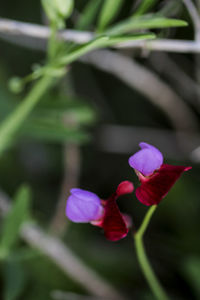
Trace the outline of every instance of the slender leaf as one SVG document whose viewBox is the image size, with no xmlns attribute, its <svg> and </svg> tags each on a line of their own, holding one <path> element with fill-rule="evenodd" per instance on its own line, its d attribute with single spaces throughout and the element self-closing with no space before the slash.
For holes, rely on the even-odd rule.
<svg viewBox="0 0 200 300">
<path fill-rule="evenodd" d="M 16 243 L 19 237 L 19 233 L 22 223 L 27 220 L 29 216 L 29 208 L 30 204 L 31 194 L 29 187 L 24 185 L 18 191 L 15 198 L 13 206 L 4 221 L 2 232 L 2 237 L 0 243 L 0 256 L 4 257 L 8 254 L 11 249 Z"/>
<path fill-rule="evenodd" d="M 119 12 L 120 9 L 123 3 L 123 0 L 104 0 L 104 4 L 101 11 L 99 18 L 98 25 L 98 29 L 99 31 L 103 31 L 113 20 Z"/>
<path fill-rule="evenodd" d="M 25 135 L 29 137 L 29 138 L 40 139 L 43 141 L 54 142 L 68 142 L 83 143 L 88 141 L 89 137 L 87 133 L 83 131 L 78 128 L 67 128 L 63 125 L 65 124 L 60 124 L 56 122 L 52 122 L 41 120 L 42 121 L 37 120 L 39 121 L 33 123 L 26 126 L 20 134 Z"/>
<path fill-rule="evenodd" d="M 75 28 L 81 30 L 86 30 L 91 25 L 95 18 L 97 14 L 100 7 L 100 5 L 102 2 L 102 0 L 90 0 L 87 4 L 80 16 L 76 25 Z"/>
<path fill-rule="evenodd" d="M 6 300 L 12 300 L 19 299 L 19 297 L 23 291 L 24 288 L 26 283 L 27 279 L 25 272 L 22 266 L 19 262 L 11 261 L 9 261 L 5 263 L 4 268 L 4 293 L 3 291 L 4 296 L 3 299 Z"/>
<path fill-rule="evenodd" d="M 93 40 L 80 46 L 77 46 L 72 53 L 67 54 L 67 55 L 62 57 L 58 62 L 59 64 L 63 65 L 68 64 L 76 60 L 80 57 L 87 53 L 100 47 L 105 44 L 106 40 L 107 42 L 109 38 L 106 36 L 100 36 Z"/>
<path fill-rule="evenodd" d="M 182 4 L 181 1 L 168 0 L 164 6 L 159 10 L 159 16 L 170 17 L 176 17 L 179 13 L 182 8 Z"/>
<path fill-rule="evenodd" d="M 121 22 L 114 26 L 109 29 L 106 33 L 112 35 L 117 34 L 121 34 L 135 30 L 149 29 L 160 28 L 186 26 L 187 26 L 187 22 L 186 22 L 182 20 L 165 18 L 163 17 L 142 16 L 142 17 L 133 17 Z"/>
<path fill-rule="evenodd" d="M 190 285 L 191 285 L 195 292 L 198 299 L 199 299 L 200 295 L 200 257 L 195 256 L 193 257 L 189 257 L 188 259 L 184 260 L 183 266 L 183 270 L 186 277 Z"/>
<path fill-rule="evenodd" d="M 80 46 L 70 54 L 67 55 L 69 56 L 63 57 L 60 61 L 60 63 L 65 64 L 63 63 L 68 64 L 72 62 L 90 51 L 91 51 L 95 49 L 114 45 L 122 42 L 126 42 L 131 40 L 146 39 L 150 39 L 155 38 L 155 34 L 151 33 L 148 33 L 144 34 L 129 35 L 122 37 L 123 36 L 113 35 L 100 37 L 93 41 L 83 46 Z"/>
<path fill-rule="evenodd" d="M 137 34 L 133 35 L 119 36 L 111 36 L 108 41 L 104 44 L 104 47 L 109 46 L 113 46 L 118 44 L 122 44 L 127 42 L 141 40 L 152 39 L 156 38 L 156 35 L 153 33 L 148 33 L 144 34 Z"/>
<path fill-rule="evenodd" d="M 151 9 L 151 7 L 153 7 L 158 0 L 141 0 L 141 2 L 136 11 L 134 14 L 134 16 L 139 16 L 143 15 Z"/>
<path fill-rule="evenodd" d="M 43 119 L 44 122 L 49 120 L 53 125 L 53 123 L 58 124 L 58 123 L 66 127 L 67 121 L 69 123 L 73 121 L 73 124 L 80 125 L 88 125 L 94 122 L 96 118 L 96 115 L 94 109 L 88 105 L 85 104 L 75 100 L 74 102 L 68 101 L 63 102 L 59 101 L 50 102 L 49 100 L 46 104 L 47 105 L 41 105 L 36 109 L 32 115 L 33 117 L 28 119 L 27 123 L 32 123 L 30 124 L 37 122 L 38 119 L 40 123 Z"/>
</svg>

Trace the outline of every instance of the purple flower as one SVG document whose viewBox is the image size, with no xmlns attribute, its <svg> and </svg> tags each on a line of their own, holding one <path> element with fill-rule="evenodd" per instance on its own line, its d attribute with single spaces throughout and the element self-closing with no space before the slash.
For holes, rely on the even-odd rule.
<svg viewBox="0 0 200 300">
<path fill-rule="evenodd" d="M 141 143 L 139 144 L 142 149 L 129 158 L 129 163 L 131 167 L 135 169 L 137 175 L 141 183 L 141 185 L 137 188 L 135 192 L 137 197 L 140 202 L 148 206 L 151 205 L 157 205 L 164 198 L 183 172 L 188 171 L 192 167 L 176 166 L 163 164 L 163 155 L 158 149 L 153 146 L 146 143 Z"/>
<path fill-rule="evenodd" d="M 98 227 L 103 228 L 106 238 L 112 241 L 116 241 L 121 239 L 125 237 L 128 233 L 131 222 L 129 217 L 121 213 L 116 202 L 119 197 L 126 194 L 133 193 L 134 187 L 132 183 L 128 181 L 122 181 L 118 186 L 115 192 L 106 200 L 102 200 L 95 194 L 91 192 L 76 188 L 71 190 L 72 195 L 68 197 L 66 209 L 66 214 L 69 219 L 74 222 L 81 222 L 85 223 L 89 222 L 93 225 Z"/>
<path fill-rule="evenodd" d="M 142 141 L 139 145 L 141 148 L 141 150 L 137 152 L 129 158 L 129 165 L 133 168 L 138 171 L 145 176 L 148 176 L 154 173 L 154 171 L 160 168 L 163 163 L 163 156 L 161 152 L 156 148 L 153 146 L 143 142 Z"/>
<path fill-rule="evenodd" d="M 79 223 L 85 223 L 97 220 L 101 218 L 103 214 L 103 207 L 102 207 L 100 198 L 95 194 L 91 192 L 77 188 L 75 188 L 70 190 L 71 194 L 68 199 L 67 202 L 66 211 L 66 215 L 71 221 Z"/>
</svg>

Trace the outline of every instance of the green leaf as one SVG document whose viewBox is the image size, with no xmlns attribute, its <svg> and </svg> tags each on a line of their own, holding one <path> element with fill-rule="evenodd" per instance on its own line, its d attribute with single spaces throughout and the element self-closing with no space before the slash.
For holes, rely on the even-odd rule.
<svg viewBox="0 0 200 300">
<path fill-rule="evenodd" d="M 98 25 L 98 31 L 103 31 L 112 21 L 115 18 L 119 11 L 123 3 L 123 0 L 104 0 L 104 4 L 101 11 L 99 18 Z"/>
<path fill-rule="evenodd" d="M 88 141 L 89 137 L 89 135 L 83 131 L 78 128 L 68 128 L 63 125 L 65 124 L 60 124 L 57 122 L 52 121 L 42 119 L 44 120 L 35 120 L 32 124 L 28 124 L 23 130 L 20 134 L 25 135 L 30 138 L 39 139 L 43 141 L 54 142 L 66 142 L 83 143 Z"/>
<path fill-rule="evenodd" d="M 156 35 L 153 33 L 148 33 L 144 34 L 137 34 L 133 35 L 119 36 L 111 36 L 108 41 L 104 44 L 104 47 L 109 46 L 113 46 L 115 45 L 124 43 L 132 41 L 141 40 L 152 39 L 156 38 Z"/>
<path fill-rule="evenodd" d="M 76 99 L 66 98 L 66 96 L 58 95 L 51 94 L 46 97 L 34 111 L 30 117 L 25 123 L 23 127 L 20 132 L 23 137 L 38 139 L 42 139 L 49 142 L 71 142 L 82 143 L 88 141 L 89 136 L 81 127 L 86 125 L 90 125 L 94 123 L 96 119 L 96 115 L 94 109 L 81 99 L 82 101 Z"/>
<path fill-rule="evenodd" d="M 162 17 L 143 16 L 141 17 L 132 17 L 122 22 L 121 22 L 107 30 L 106 34 L 112 35 L 121 34 L 135 30 L 147 29 L 162 28 L 174 27 L 187 26 L 187 22 L 186 22 L 182 20 L 166 18 Z"/>
<path fill-rule="evenodd" d="M 4 286 L 3 299 L 6 300 L 12 300 L 19 299 L 20 296 L 24 289 L 27 279 L 26 275 L 23 268 L 22 268 L 21 264 L 18 263 L 13 261 L 7 261 L 4 266 L 3 270 L 4 280 Z"/>
<path fill-rule="evenodd" d="M 28 186 L 24 185 L 18 191 L 14 200 L 14 203 L 10 211 L 5 218 L 3 225 L 2 231 L 2 235 L 0 243 L 0 257 L 5 258 L 8 254 L 11 249 L 16 243 L 19 237 L 19 232 L 22 225 L 29 217 L 31 194 L 30 190 Z"/>
<path fill-rule="evenodd" d="M 172 17 L 176 17 L 179 13 L 182 8 L 182 4 L 181 1 L 168 0 L 164 6 L 159 10 L 159 16 Z"/>
<path fill-rule="evenodd" d="M 81 30 L 85 30 L 91 25 L 95 18 L 98 12 L 100 5 L 102 2 L 102 0 L 90 0 L 87 4 L 80 16 L 77 23 L 76 22 L 75 28 Z"/>
<path fill-rule="evenodd" d="M 152 8 L 154 4 L 155 5 L 156 2 L 158 2 L 158 0 L 142 0 L 141 3 L 134 14 L 134 16 L 140 16 L 144 14 L 145 13 L 150 10 L 151 6 Z"/>
<path fill-rule="evenodd" d="M 139 34 L 123 36 L 114 35 L 98 37 L 98 38 L 82 46 L 78 46 L 72 53 L 62 58 L 59 62 L 59 63 L 64 64 L 68 64 L 72 62 L 90 51 L 100 48 L 106 47 L 108 46 L 112 46 L 119 43 L 126 42 L 131 40 L 146 39 L 150 39 L 155 38 L 155 34 L 151 33 L 148 33 L 144 34 Z"/>
<path fill-rule="evenodd" d="M 183 266 L 183 270 L 186 277 L 188 281 L 194 290 L 198 299 L 199 299 L 200 295 L 200 257 L 196 257 L 191 257 L 185 260 L 184 261 Z"/>
<path fill-rule="evenodd" d="M 71 63 L 76 60 L 80 57 L 89 52 L 100 47 L 105 44 L 106 41 L 108 41 L 109 37 L 105 36 L 100 36 L 93 40 L 80 46 L 78 46 L 74 49 L 72 53 L 69 53 L 58 60 L 58 64 L 64 65 L 67 64 Z"/>
</svg>

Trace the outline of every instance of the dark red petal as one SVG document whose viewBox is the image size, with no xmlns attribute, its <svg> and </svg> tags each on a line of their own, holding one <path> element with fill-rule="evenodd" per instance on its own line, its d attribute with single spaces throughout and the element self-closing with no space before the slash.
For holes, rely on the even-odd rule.
<svg viewBox="0 0 200 300">
<path fill-rule="evenodd" d="M 157 205 L 166 195 L 179 177 L 180 177 L 183 172 L 188 170 L 192 167 L 176 166 L 164 164 L 163 164 L 158 171 L 157 171 L 152 175 L 149 177 L 145 177 L 140 174 L 139 173 L 139 178 L 141 182 L 141 186 L 139 186 L 136 190 L 136 196 L 140 202 L 148 206 L 151 205 Z"/>
<path fill-rule="evenodd" d="M 125 237 L 128 233 L 128 229 L 124 219 L 116 203 L 116 196 L 114 193 L 114 195 L 110 197 L 106 202 L 105 200 L 105 205 L 104 210 L 105 208 L 105 213 L 101 225 L 104 230 L 104 231 L 106 238 L 112 241 L 116 241 L 121 239 Z"/>
</svg>

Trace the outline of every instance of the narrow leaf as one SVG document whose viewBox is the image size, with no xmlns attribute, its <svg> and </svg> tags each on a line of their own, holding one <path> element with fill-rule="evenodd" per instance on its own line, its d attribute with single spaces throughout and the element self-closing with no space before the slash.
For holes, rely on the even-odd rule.
<svg viewBox="0 0 200 300">
<path fill-rule="evenodd" d="M 200 258 L 196 256 L 192 256 L 185 260 L 184 261 L 183 266 L 183 270 L 186 278 L 196 294 L 196 296 L 199 300 L 200 294 Z"/>
<path fill-rule="evenodd" d="M 0 256 L 6 256 L 17 241 L 19 237 L 19 233 L 22 223 L 27 220 L 29 216 L 29 210 L 31 195 L 29 187 L 24 185 L 18 191 L 14 200 L 14 203 L 11 209 L 11 210 L 6 217 L 3 224 L 2 235 L 2 237 L 0 243 Z"/>
<path fill-rule="evenodd" d="M 87 4 L 80 16 L 78 21 L 75 27 L 75 28 L 80 30 L 84 30 L 88 29 L 88 28 L 92 23 L 96 17 L 97 14 L 101 3 L 102 3 L 102 0 L 90 0 Z"/>
<path fill-rule="evenodd" d="M 66 142 L 83 143 L 89 140 L 89 135 L 85 132 L 77 128 L 66 128 L 64 125 L 53 122 L 45 122 L 41 121 L 43 122 L 36 122 L 32 124 L 30 124 L 23 130 L 22 134 L 27 136 L 27 133 L 29 133 L 27 137 L 37 139 L 44 141 L 53 142 Z"/>
<path fill-rule="evenodd" d="M 116 45 L 126 43 L 131 41 L 144 40 L 148 39 L 152 39 L 156 38 L 156 35 L 152 33 L 147 33 L 145 34 L 137 34 L 133 35 L 119 36 L 111 36 L 108 41 L 103 45 L 109 47 Z"/>
<path fill-rule="evenodd" d="M 12 300 L 19 299 L 19 297 L 23 291 L 24 288 L 26 283 L 27 278 L 23 268 L 20 263 L 12 261 L 9 261 L 5 263 L 3 272 L 4 278 L 4 295 L 3 299 L 6 300 Z"/>
<path fill-rule="evenodd" d="M 109 38 L 106 36 L 101 36 L 83 45 L 79 46 L 77 46 L 75 50 L 71 53 L 67 54 L 67 55 L 62 57 L 59 61 L 58 63 L 63 65 L 68 64 L 76 60 L 80 57 L 89 52 L 100 47 L 105 44 L 105 43 Z"/>
<path fill-rule="evenodd" d="M 186 26 L 188 26 L 186 22 L 182 20 L 158 17 L 157 17 L 141 16 L 143 17 L 130 18 L 122 22 L 121 22 L 109 29 L 108 28 L 107 34 L 113 35 L 114 34 L 120 34 L 132 31 L 133 30 L 149 29 L 160 28 Z"/>
<path fill-rule="evenodd" d="M 102 9 L 100 15 L 98 23 L 98 29 L 99 31 L 103 31 L 107 26 L 109 24 L 110 24 L 119 12 L 120 9 L 123 3 L 123 0 L 104 0 L 104 4 Z"/>
<path fill-rule="evenodd" d="M 134 16 L 140 16 L 142 15 L 151 9 L 152 6 L 153 8 L 153 4 L 154 6 L 157 1 L 158 3 L 158 0 L 141 0 L 141 2 L 139 6 L 134 14 Z"/>
</svg>

